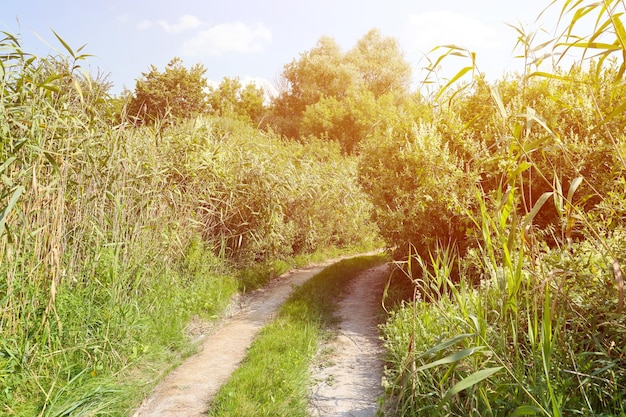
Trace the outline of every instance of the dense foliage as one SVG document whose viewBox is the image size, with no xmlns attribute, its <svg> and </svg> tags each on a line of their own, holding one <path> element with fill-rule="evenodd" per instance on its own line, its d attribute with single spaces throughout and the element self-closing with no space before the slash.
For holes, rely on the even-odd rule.
<svg viewBox="0 0 626 417">
<path fill-rule="evenodd" d="M 382 330 L 388 353 L 386 412 L 398 415 L 626 415 L 626 385 L 624 296 L 626 161 L 626 108 L 624 3 L 614 0 L 597 3 L 563 0 L 560 21 L 569 23 L 561 36 L 543 45 L 532 45 L 533 36 L 517 28 L 527 64 L 524 72 L 489 82 L 478 72 L 474 53 L 452 45 L 440 49 L 430 74 L 450 56 L 467 57 L 471 62 L 429 97 L 409 90 L 411 72 L 396 41 L 372 30 L 345 53 L 330 36 L 321 38 L 315 47 L 284 67 L 279 94 L 268 104 L 263 90 L 230 77 L 208 89 L 201 64 L 188 69 L 176 58 L 161 72 L 153 67 L 138 80 L 135 91 L 116 99 L 109 97 L 106 79 L 85 74 L 79 66 L 88 56 L 59 39 L 67 54 L 40 58 L 25 53 L 18 38 L 4 32 L 0 41 L 0 402 L 2 414 L 54 416 L 126 413 L 138 396 L 138 381 L 157 380 L 160 368 L 186 352 L 185 326 L 195 317 L 216 318 L 235 292 L 258 286 L 276 273 L 277 262 L 330 247 L 351 247 L 376 238 L 374 223 L 395 254 L 398 268 L 388 287 L 409 286 L 410 296 L 395 306 Z M 579 50 L 593 56 L 565 69 L 544 70 L 531 56 L 546 51 L 556 57 Z M 581 21 L 593 15 L 596 28 L 591 36 L 576 33 Z"/>
<path fill-rule="evenodd" d="M 128 116 L 140 123 L 154 123 L 169 119 L 179 119 L 201 114 L 206 110 L 206 95 L 204 90 L 207 86 L 207 81 L 204 75 L 206 69 L 200 64 L 196 64 L 190 69 L 184 67 L 180 58 L 174 58 L 167 65 L 164 72 L 160 72 L 155 66 L 151 66 L 150 70 L 142 75 L 137 81 L 134 93 L 130 98 L 126 112 Z"/>
<path fill-rule="evenodd" d="M 372 30 L 357 42 L 354 48 L 344 53 L 331 37 L 322 37 L 314 48 L 302 54 L 300 58 L 286 65 L 282 77 L 281 91 L 272 103 L 268 125 L 281 134 L 294 139 L 313 136 L 339 142 L 346 153 L 354 153 L 360 141 L 364 139 L 374 130 L 387 123 L 387 117 L 395 118 L 404 106 L 411 108 L 409 89 L 411 70 L 395 39 L 382 36 L 378 30 Z"/>
<path fill-rule="evenodd" d="M 217 87 L 209 87 L 207 99 L 211 114 L 218 116 L 227 116 L 233 118 L 238 118 L 252 123 L 256 126 L 261 122 L 266 113 L 264 104 L 265 96 L 264 90 L 253 84 L 248 84 L 244 87 L 238 78 L 231 78 L 225 77 Z"/>
<path fill-rule="evenodd" d="M 241 120 L 205 115 L 178 119 L 178 123 L 140 126 L 124 122 L 115 124 L 117 108 L 107 95 L 107 85 L 81 72 L 79 66 L 85 56 L 66 45 L 68 56 L 33 57 L 25 53 L 17 38 L 7 34 L 0 42 L 0 131 L 1 137 L 0 256 L 0 414 L 31 416 L 93 415 L 105 411 L 110 415 L 126 415 L 141 393 L 190 348 L 184 329 L 193 317 L 216 318 L 237 290 L 257 286 L 282 270 L 272 270 L 272 262 L 335 247 L 357 246 L 376 235 L 368 223 L 370 206 L 356 182 L 356 160 L 342 157 L 338 148 L 317 142 L 302 145 L 256 130 Z M 270 265 L 260 279 L 237 273 L 253 263 Z M 184 73 L 176 60 L 164 73 L 150 78 L 167 84 L 169 75 Z M 153 103 L 157 111 L 166 110 L 167 102 Z M 199 108 L 189 103 L 188 113 L 193 116 Z M 200 77 L 200 68 L 185 74 Z"/>
<path fill-rule="evenodd" d="M 544 48 L 599 51 L 594 60 L 582 60 L 568 70 L 540 71 L 530 62 L 525 73 L 489 83 L 477 74 L 464 85 L 447 84 L 432 97 L 440 103 L 427 122 L 421 121 L 413 131 L 391 130 L 364 147 L 360 178 L 376 207 L 376 217 L 390 244 L 399 245 L 406 256 L 399 264 L 391 284 L 408 283 L 413 290 L 412 299 L 393 311 L 383 330 L 389 357 L 387 380 L 389 414 L 406 416 L 438 415 L 625 415 L 624 306 L 623 276 L 624 252 L 624 177 L 625 105 L 624 62 L 610 57 L 626 50 L 622 2 L 592 3 L 565 1 L 561 20 L 570 22 L 563 35 Z M 597 25 L 591 37 L 575 36 L 580 18 L 593 13 Z M 452 46 L 441 54 L 444 58 L 452 51 L 470 57 L 471 53 Z M 458 72 L 459 77 L 475 70 L 472 64 Z M 537 51 L 534 45 L 523 45 L 525 51 Z M 600 37 L 609 38 L 607 43 L 593 42 Z"/>
</svg>

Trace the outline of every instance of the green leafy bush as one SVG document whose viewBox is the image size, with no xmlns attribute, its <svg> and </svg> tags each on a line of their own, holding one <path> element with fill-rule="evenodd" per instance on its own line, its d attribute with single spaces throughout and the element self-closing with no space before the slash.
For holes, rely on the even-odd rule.
<svg viewBox="0 0 626 417">
<path fill-rule="evenodd" d="M 450 82 L 436 96 L 446 100 L 446 111 L 435 116 L 435 128 L 478 181 L 467 183 L 467 236 L 471 238 L 461 250 L 412 237 L 418 254 L 412 254 L 398 265 L 414 285 L 414 298 L 393 312 L 383 330 L 389 354 L 387 402 L 392 415 L 593 415 L 626 415 L 623 335 L 624 168 L 623 150 L 623 79 L 625 64 L 622 56 L 614 61 L 607 58 L 615 53 L 624 55 L 626 34 L 619 18 L 624 13 L 622 2 L 595 3 L 563 1 L 560 19 L 570 25 L 550 45 L 550 52 L 579 50 L 597 52 L 597 61 L 583 68 L 584 60 L 569 71 L 533 71 L 535 63 L 529 59 L 525 75 L 488 85 L 481 78 L 452 91 Z M 596 25 L 592 36 L 574 36 L 580 19 L 594 13 Z M 404 194 L 393 189 L 378 207 L 389 217 Z M 453 53 L 470 57 L 471 53 L 451 45 L 441 58 Z M 399 145 L 386 159 L 400 158 L 405 150 Z M 422 182 L 439 171 L 431 168 L 419 175 Z M 474 69 L 473 65 L 462 69 L 455 80 Z M 525 53 L 538 52 L 532 45 L 523 44 Z M 615 39 L 613 43 L 596 43 L 601 38 Z M 443 186 L 446 194 L 460 193 Z M 392 176 L 381 175 L 390 184 Z M 521 44 L 533 38 L 523 36 Z"/>
<path fill-rule="evenodd" d="M 388 130 L 370 138 L 362 145 L 359 169 L 359 181 L 370 196 L 375 207 L 375 219 L 384 238 L 392 245 L 406 252 L 410 242 L 426 254 L 429 248 L 435 248 L 438 243 L 455 243 L 462 246 L 466 240 L 466 230 L 469 226 L 468 212 L 474 204 L 473 188 L 478 178 L 478 174 L 465 169 L 463 161 L 453 152 L 433 125 L 421 124 L 409 129 Z"/>
</svg>

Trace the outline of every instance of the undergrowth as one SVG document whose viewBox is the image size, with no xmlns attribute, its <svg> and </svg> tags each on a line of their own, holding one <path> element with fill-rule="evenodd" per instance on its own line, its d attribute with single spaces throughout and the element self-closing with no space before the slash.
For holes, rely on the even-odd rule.
<svg viewBox="0 0 626 417">
<path fill-rule="evenodd" d="M 561 7 L 560 20 L 566 24 L 552 41 L 534 46 L 535 35 L 515 26 L 526 61 L 525 73 L 489 84 L 478 72 L 472 52 L 455 46 L 445 46 L 437 64 L 448 56 L 465 56 L 472 61 L 435 95 L 445 102 L 430 122 L 417 126 L 410 135 L 388 134 L 383 143 L 390 162 L 380 174 L 364 168 L 361 175 L 367 184 L 383 181 L 371 189 L 381 227 L 403 250 L 394 279 L 412 283 L 412 295 L 392 309 L 383 330 L 388 356 L 386 379 L 388 415 L 405 416 L 626 416 L 626 373 L 623 263 L 625 250 L 623 205 L 625 201 L 624 116 L 626 30 L 623 25 L 624 3 L 616 0 L 597 3 L 567 1 L 551 3 Z M 576 50 L 583 51 L 583 57 L 568 70 L 539 68 L 542 61 Z M 582 22 L 591 17 L 592 34 L 579 32 Z M 392 189 L 389 183 L 399 176 L 413 179 Z M 469 83 L 453 84 L 467 73 L 475 75 Z M 440 196 L 433 191 L 444 183 Z"/>
<path fill-rule="evenodd" d="M 301 258 L 334 247 L 347 249 L 375 239 L 375 231 L 368 223 L 370 206 L 355 182 L 356 160 L 342 157 L 338 147 L 288 142 L 232 119 L 204 116 L 137 127 L 120 117 L 105 78 L 94 78 L 80 67 L 89 56 L 57 37 L 65 53 L 40 58 L 27 53 L 16 36 L 2 32 L 0 50 L 0 414 L 22 416 L 126 415 L 166 371 L 195 349 L 184 329 L 194 316 L 206 320 L 216 319 L 237 291 L 259 286 Z M 239 272 L 256 264 L 272 265 L 252 274 Z"/>
</svg>

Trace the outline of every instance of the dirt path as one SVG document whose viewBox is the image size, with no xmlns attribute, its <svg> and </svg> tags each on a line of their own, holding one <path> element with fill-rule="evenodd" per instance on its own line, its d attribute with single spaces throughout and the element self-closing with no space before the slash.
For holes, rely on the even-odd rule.
<svg viewBox="0 0 626 417">
<path fill-rule="evenodd" d="M 300 285 L 329 265 L 338 260 L 332 260 L 310 267 L 288 272 L 272 282 L 269 286 L 245 296 L 236 308 L 232 317 L 227 319 L 211 333 L 207 335 L 201 345 L 199 353 L 190 357 L 174 370 L 156 387 L 151 396 L 143 402 L 132 417 L 198 417 L 206 415 L 209 402 L 244 358 L 248 347 L 262 327 L 273 318 L 278 309 L 286 300 L 294 287 Z"/>
<path fill-rule="evenodd" d="M 390 271 L 388 265 L 382 265 L 362 273 L 353 280 L 344 299 L 339 304 L 338 314 L 341 319 L 337 337 L 320 350 L 318 365 L 312 370 L 314 381 L 318 381 L 312 390 L 311 411 L 312 416 L 337 417 L 374 417 L 377 411 L 377 400 L 383 392 L 381 382 L 383 365 L 382 360 L 383 349 L 379 340 L 376 315 L 379 307 L 384 285 Z"/>
</svg>

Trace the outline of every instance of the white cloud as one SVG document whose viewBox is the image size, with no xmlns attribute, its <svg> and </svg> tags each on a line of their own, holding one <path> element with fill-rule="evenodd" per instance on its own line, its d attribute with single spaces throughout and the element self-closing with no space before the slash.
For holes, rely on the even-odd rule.
<svg viewBox="0 0 626 417">
<path fill-rule="evenodd" d="M 271 30 L 261 23 L 251 26 L 247 26 L 241 22 L 235 22 L 231 23 L 226 23 L 214 26 L 209 29 L 200 32 L 195 36 L 184 43 L 183 48 L 185 54 L 193 56 L 208 55 L 220 55 L 231 52 L 238 53 L 250 53 L 263 51 L 264 44 L 271 41 L 272 37 Z"/>
<path fill-rule="evenodd" d="M 498 47 L 499 43 L 497 30 L 476 19 L 452 12 L 444 11 L 434 11 L 409 15 L 406 23 L 404 37 L 409 48 L 424 53 L 430 52 L 435 46 L 452 44 L 475 51 L 481 49 Z"/>
<path fill-rule="evenodd" d="M 144 30 L 150 28 L 152 24 L 151 23 L 149 20 L 145 19 L 140 22 L 139 22 L 137 26 L 140 30 Z"/>
<path fill-rule="evenodd" d="M 178 19 L 177 23 L 171 24 L 164 20 L 160 20 L 157 22 L 166 32 L 171 33 L 178 33 L 182 32 L 186 30 L 195 29 L 200 26 L 201 22 L 198 18 L 192 15 L 183 15 Z"/>
</svg>

